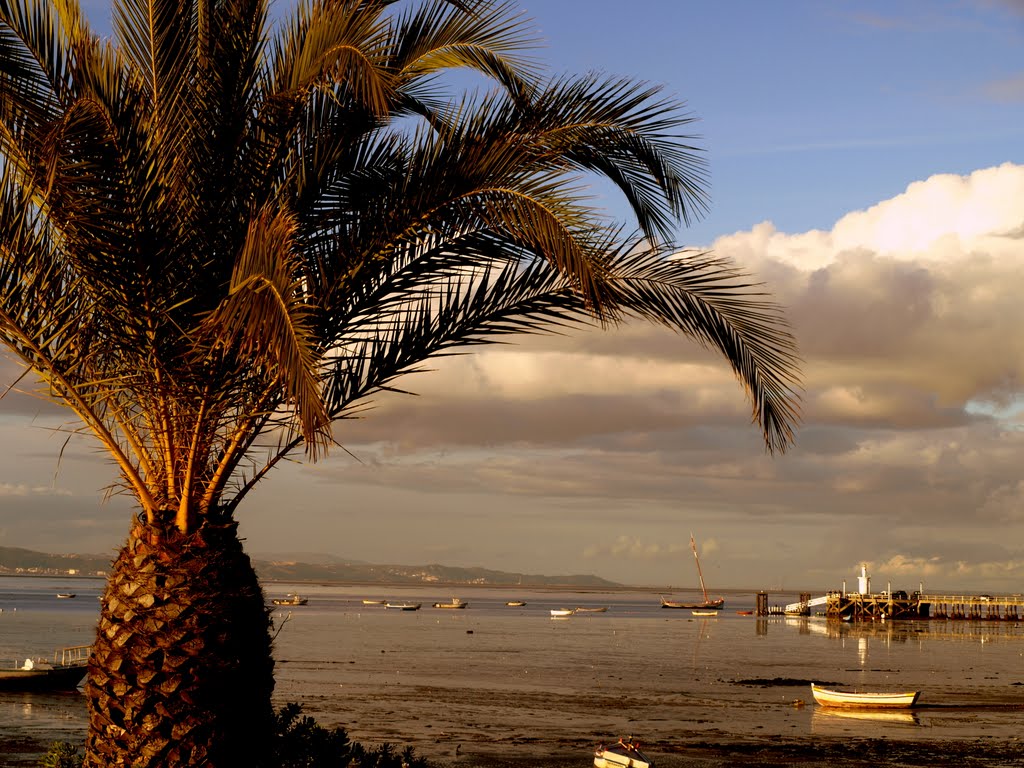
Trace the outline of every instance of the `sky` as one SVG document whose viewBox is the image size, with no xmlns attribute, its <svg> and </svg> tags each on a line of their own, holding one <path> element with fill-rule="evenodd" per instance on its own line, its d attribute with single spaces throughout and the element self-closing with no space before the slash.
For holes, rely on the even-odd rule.
<svg viewBox="0 0 1024 768">
<path fill-rule="evenodd" d="M 865 562 L 876 585 L 1024 593 L 1024 42 L 1024 2 L 1017 0 L 870 2 L 679 2 L 672 0 L 521 0 L 546 43 L 538 54 L 555 73 L 595 70 L 662 83 L 694 113 L 711 174 L 711 210 L 678 236 L 680 247 L 714 251 L 759 278 L 786 309 L 803 361 L 802 422 L 793 448 L 783 455 L 767 456 L 743 391 L 724 363 L 686 339 L 644 324 L 561 337 L 536 337 L 446 361 L 401 383 L 418 394 L 381 397 L 364 420 L 340 425 L 335 436 L 358 461 L 338 450 L 319 464 L 278 467 L 240 509 L 241 530 L 250 553 L 325 553 L 374 563 L 470 565 L 545 575 L 588 573 L 626 584 L 690 587 L 697 583 L 688 537 L 697 536 L 706 582 L 713 588 L 825 589 L 852 583 Z M 33 418 L 1 401 L 0 544 L 60 552 L 113 553 L 127 535 L 130 501 L 102 497 L 115 472 L 86 438 L 66 439 L 42 411 Z M 618 200 L 594 189 L 613 216 L 625 216 Z M 106 6 L 86 4 L 101 29 Z"/>
</svg>

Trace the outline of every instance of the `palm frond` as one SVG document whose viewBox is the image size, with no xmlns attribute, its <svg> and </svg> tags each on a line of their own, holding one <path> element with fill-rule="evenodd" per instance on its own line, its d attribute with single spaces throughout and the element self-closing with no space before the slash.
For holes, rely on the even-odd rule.
<svg viewBox="0 0 1024 768">
<path fill-rule="evenodd" d="M 307 304 L 298 261 L 294 255 L 296 223 L 289 213 L 265 211 L 253 221 L 245 245 L 236 262 L 229 293 L 217 308 L 203 321 L 203 335 L 212 337 L 212 349 L 240 360 L 245 367 L 258 369 L 264 377 L 284 390 L 283 400 L 294 404 L 310 454 L 314 459 L 329 441 L 329 419 L 325 413 L 319 389 L 316 358 L 312 351 L 310 328 L 311 309 Z"/>
</svg>

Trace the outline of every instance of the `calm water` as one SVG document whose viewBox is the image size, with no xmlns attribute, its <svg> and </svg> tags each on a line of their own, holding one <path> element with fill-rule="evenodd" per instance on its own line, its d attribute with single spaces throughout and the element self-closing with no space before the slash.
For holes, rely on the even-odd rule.
<svg viewBox="0 0 1024 768">
<path fill-rule="evenodd" d="M 464 589 L 456 593 L 470 608 L 457 611 L 433 609 L 431 604 L 454 596 L 440 589 L 273 585 L 267 588 L 268 599 L 296 590 L 311 598 L 308 606 L 276 609 L 277 702 L 298 701 L 325 725 L 344 725 L 356 741 L 413 743 L 418 752 L 443 763 L 460 753 L 500 754 L 533 743 L 570 751 L 630 733 L 640 735 L 654 750 L 699 742 L 777 738 L 1007 739 L 1017 735 L 1024 702 L 1024 625 L 1018 622 L 917 622 L 853 625 L 814 619 L 758 619 L 735 612 L 754 609 L 753 592 L 726 592 L 726 608 L 717 619 L 694 618 L 688 610 L 661 610 L 657 594 Z M 102 581 L 0 577 L 0 660 L 52 655 L 54 648 L 91 642 Z M 0 694 L 0 762 L 0 766 L 29 765 L 27 756 L 10 757 L 28 742 L 81 741 L 86 726 L 82 695 Z M 833 716 L 814 707 L 808 686 L 762 685 L 755 682 L 775 678 L 824 681 L 864 689 L 922 689 L 921 708 L 913 713 L 870 719 Z M 422 602 L 419 612 L 400 612 L 361 604 L 364 598 Z M 609 611 L 553 620 L 550 608 L 608 605 Z M 772 604 L 792 602 L 797 596 L 772 595 Z M 504 606 L 511 598 L 528 602 L 522 609 Z M 56 592 L 76 592 L 74 600 L 56 600 Z"/>
</svg>

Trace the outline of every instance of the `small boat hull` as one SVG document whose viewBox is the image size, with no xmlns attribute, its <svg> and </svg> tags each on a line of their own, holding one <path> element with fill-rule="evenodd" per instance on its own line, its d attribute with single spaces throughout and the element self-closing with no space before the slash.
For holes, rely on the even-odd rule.
<svg viewBox="0 0 1024 768">
<path fill-rule="evenodd" d="M 71 691 L 76 689 L 87 673 L 87 662 L 91 649 L 90 645 L 63 648 L 55 652 L 53 662 L 26 660 L 23 665 L 0 668 L 0 691 Z"/>
<path fill-rule="evenodd" d="M 421 603 L 385 603 L 385 609 L 408 611 L 418 611 L 421 607 Z"/>
<path fill-rule="evenodd" d="M 309 601 L 309 597 L 303 597 L 300 595 L 290 595 L 287 597 L 282 597 L 276 598 L 270 601 L 275 605 L 304 605 Z"/>
<path fill-rule="evenodd" d="M 527 603 L 524 601 L 507 601 L 505 605 L 509 607 L 524 607 Z"/>
<path fill-rule="evenodd" d="M 440 602 L 432 604 L 434 608 L 443 609 L 465 609 L 469 604 L 458 598 L 453 598 L 452 602 L 444 603 Z"/>
<path fill-rule="evenodd" d="M 661 604 L 662 608 L 673 609 L 688 609 L 716 611 L 721 610 L 724 606 L 724 598 L 699 602 L 689 602 L 673 601 L 662 597 Z"/>
<path fill-rule="evenodd" d="M 812 693 L 817 703 L 822 706 L 841 708 L 862 709 L 908 709 L 915 705 L 920 695 L 920 691 L 913 691 L 886 693 L 876 692 L 847 692 L 828 689 L 812 684 Z"/>
<path fill-rule="evenodd" d="M 573 615 L 574 611 L 573 609 L 551 609 L 550 614 L 552 618 L 564 618 Z"/>
<path fill-rule="evenodd" d="M 654 764 L 639 748 L 639 744 L 621 740 L 616 744 L 606 747 L 602 745 L 595 751 L 594 762 L 595 768 L 653 768 Z"/>
<path fill-rule="evenodd" d="M 87 670 L 85 665 L 26 670 L 0 670 L 0 690 L 12 691 L 75 690 L 86 675 Z"/>
<path fill-rule="evenodd" d="M 594 607 L 582 606 L 575 609 L 575 613 L 603 613 L 608 611 L 608 607 L 604 606 Z"/>
</svg>

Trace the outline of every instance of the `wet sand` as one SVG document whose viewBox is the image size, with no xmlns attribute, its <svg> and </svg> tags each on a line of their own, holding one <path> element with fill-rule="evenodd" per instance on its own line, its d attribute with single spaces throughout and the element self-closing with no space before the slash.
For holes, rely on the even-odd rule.
<svg viewBox="0 0 1024 768">
<path fill-rule="evenodd" d="M 298 701 L 324 725 L 343 725 L 357 742 L 408 744 L 438 767 L 589 766 L 596 745 L 631 734 L 658 766 L 807 765 L 865 766 L 946 765 L 1024 765 L 1024 751 L 1018 736 L 1024 710 L 1019 661 L 1024 638 L 1014 634 L 946 636 L 936 624 L 925 641 L 917 629 L 842 629 L 843 635 L 816 637 L 825 628 L 776 623 L 758 629 L 754 620 L 735 616 L 702 622 L 678 617 L 636 620 L 606 614 L 560 622 L 541 617 L 520 617 L 514 632 L 507 616 L 438 616 L 428 613 L 411 616 L 361 615 L 338 624 L 336 638 L 347 653 L 329 664 L 289 656 L 300 647 L 298 634 L 280 644 L 279 697 Z M 892 688 L 895 679 L 924 689 L 922 706 L 912 712 L 869 716 L 829 712 L 813 704 L 810 681 L 840 685 L 864 684 Z"/>
</svg>

